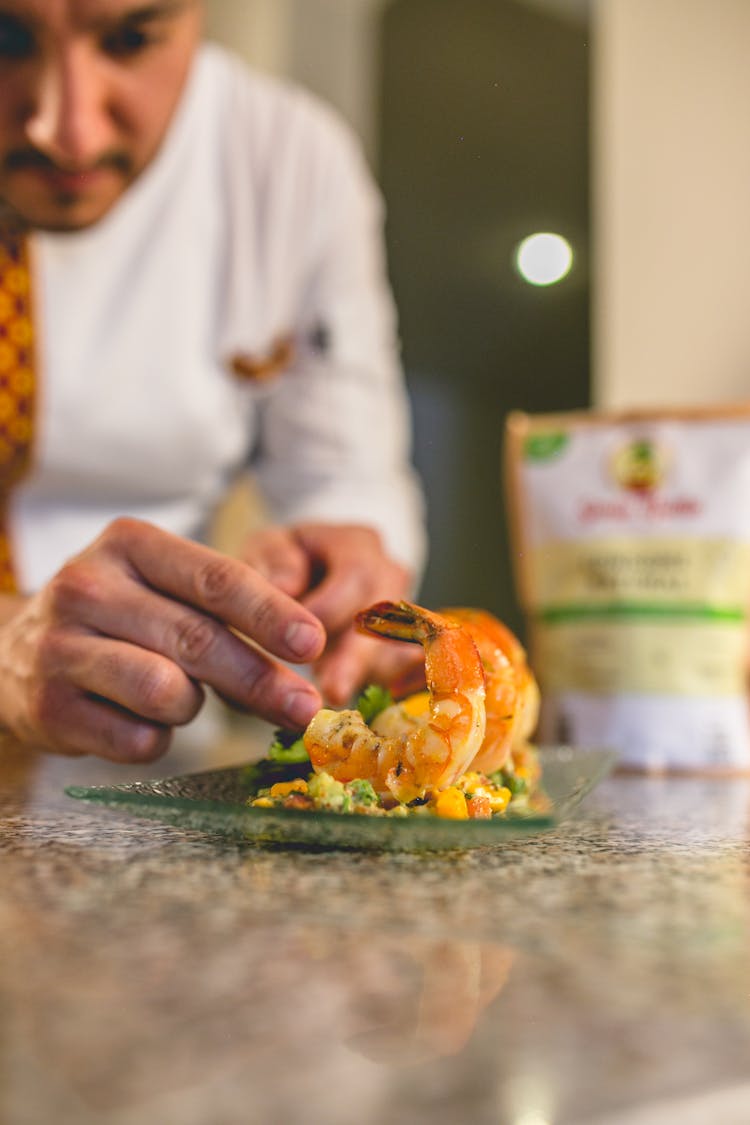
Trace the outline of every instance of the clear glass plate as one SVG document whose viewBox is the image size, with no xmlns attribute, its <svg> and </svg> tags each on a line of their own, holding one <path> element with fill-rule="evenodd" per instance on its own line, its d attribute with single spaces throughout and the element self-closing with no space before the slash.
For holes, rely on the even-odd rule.
<svg viewBox="0 0 750 1125">
<path fill-rule="evenodd" d="M 571 813 L 586 794 L 611 770 L 617 756 L 610 750 L 548 747 L 539 750 L 542 767 L 542 788 L 549 804 L 545 812 L 514 812 L 494 819 L 457 821 L 431 817 L 387 818 L 324 812 L 253 808 L 244 803 L 254 792 L 248 767 L 237 767 L 191 774 L 173 778 L 112 786 L 70 787 L 64 791 L 71 797 L 185 828 L 266 845 L 289 845 L 333 849 L 359 849 L 394 851 L 433 851 L 494 845 L 510 837 L 547 830 Z"/>
</svg>

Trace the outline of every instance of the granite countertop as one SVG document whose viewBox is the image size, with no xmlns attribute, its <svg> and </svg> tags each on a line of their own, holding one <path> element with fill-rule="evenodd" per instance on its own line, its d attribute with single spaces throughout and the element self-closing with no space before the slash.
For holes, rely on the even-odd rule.
<svg viewBox="0 0 750 1125">
<path fill-rule="evenodd" d="M 156 767 L 133 770 L 94 761 L 37 756 L 0 742 L 0 1120 L 5 1125 L 141 1125 L 218 1125 L 319 1122 L 329 1125 L 473 1122 L 479 1125 L 692 1125 L 714 1119 L 730 1125 L 750 1120 L 750 891 L 747 841 L 750 781 L 612 776 L 589 796 L 572 819 L 551 831 L 472 851 L 421 855 L 279 849 L 222 840 L 70 800 L 62 786 L 174 774 L 246 760 L 251 740 L 243 736 L 175 749 Z"/>
</svg>

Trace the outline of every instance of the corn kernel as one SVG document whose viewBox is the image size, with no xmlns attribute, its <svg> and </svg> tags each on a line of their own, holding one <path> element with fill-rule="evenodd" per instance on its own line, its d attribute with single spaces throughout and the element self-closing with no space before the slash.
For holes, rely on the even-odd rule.
<svg viewBox="0 0 750 1125">
<path fill-rule="evenodd" d="M 468 819 L 468 813 L 465 795 L 459 788 L 452 786 L 442 791 L 437 795 L 434 806 L 436 815 L 440 817 L 452 819 Z"/>
<path fill-rule="evenodd" d="M 400 701 L 400 706 L 404 713 L 410 717 L 419 717 L 425 713 L 428 709 L 429 703 L 429 694 L 426 690 L 407 697 Z"/>
<path fill-rule="evenodd" d="M 471 771 L 464 774 L 458 779 L 457 786 L 465 792 L 472 792 L 482 785 L 482 776 L 475 771 Z"/>
<path fill-rule="evenodd" d="M 493 813 L 505 811 L 511 799 L 511 791 L 506 787 L 493 787 L 485 791 L 489 799 L 491 808 Z"/>
<path fill-rule="evenodd" d="M 288 782 L 279 782 L 274 784 L 270 790 L 270 796 L 274 798 L 285 797 L 294 792 L 305 794 L 308 792 L 307 782 L 302 777 Z"/>
</svg>

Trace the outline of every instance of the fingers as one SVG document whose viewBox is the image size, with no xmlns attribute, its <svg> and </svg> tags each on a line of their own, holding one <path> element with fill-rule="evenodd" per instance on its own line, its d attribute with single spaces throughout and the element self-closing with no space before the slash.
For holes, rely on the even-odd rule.
<svg viewBox="0 0 750 1125">
<path fill-rule="evenodd" d="M 39 667 L 38 685 L 28 718 L 33 741 L 41 740 L 59 753 L 72 754 L 91 753 L 115 761 L 148 761 L 162 754 L 169 745 L 172 727 L 185 724 L 195 717 L 203 701 L 203 690 L 172 661 L 156 653 L 124 642 L 66 631 L 45 641 L 43 667 Z M 268 671 L 271 699 L 259 701 L 256 708 L 277 724 L 295 728 L 304 726 L 320 704 L 320 698 L 313 688 L 305 692 L 304 712 L 288 702 L 295 692 L 297 676 L 286 668 L 277 669 L 268 658 L 264 658 Z M 274 705 L 272 681 L 278 680 L 282 706 Z"/>
<path fill-rule="evenodd" d="M 314 666 L 316 680 L 324 698 L 329 705 L 336 707 L 342 707 L 347 705 L 363 684 L 370 661 L 373 641 L 350 630 L 339 636 Z"/>
<path fill-rule="evenodd" d="M 33 712 L 33 729 L 29 732 L 28 741 L 59 754 L 74 756 L 90 754 L 119 763 L 149 762 L 163 755 L 169 747 L 172 735 L 171 728 L 142 718 L 106 701 L 89 696 L 62 680 L 48 680 L 40 684 Z"/>
<path fill-rule="evenodd" d="M 275 723 L 295 728 L 305 726 L 322 702 L 313 685 L 236 634 L 219 621 L 134 582 L 115 568 L 102 584 L 86 580 L 86 562 L 76 567 L 72 563 L 64 580 L 67 596 L 75 605 L 77 623 L 121 642 L 107 641 L 106 660 L 94 662 L 93 657 L 106 643 L 87 636 L 86 670 L 76 674 L 76 684 L 112 699 L 146 717 L 174 723 L 187 722 L 193 715 L 183 716 L 197 700 L 195 681 L 206 683 L 228 700 Z M 59 581 L 57 591 L 58 602 L 63 599 Z"/>
<path fill-rule="evenodd" d="M 367 682 L 387 683 L 400 668 L 423 663 L 423 654 L 413 652 L 413 646 L 386 645 L 357 633 L 353 627 L 354 614 L 373 602 L 385 598 L 398 600 L 409 592 L 410 572 L 386 555 L 379 535 L 371 528 L 348 525 L 303 524 L 292 529 L 297 540 L 311 561 L 311 574 L 323 574 L 319 583 L 303 596 L 302 601 L 325 625 L 329 638 L 326 650 L 314 665 L 318 683 L 325 698 L 333 706 L 343 706 Z M 396 655 L 395 649 L 410 648 L 408 656 Z"/>
<path fill-rule="evenodd" d="M 44 678 L 52 681 L 64 679 L 84 694 L 100 697 L 149 721 L 165 726 L 185 725 L 196 716 L 204 700 L 204 693 L 201 687 L 173 662 L 154 652 L 107 637 L 69 630 L 58 630 L 50 633 L 43 647 L 40 669 Z"/>
<path fill-rule="evenodd" d="M 350 626 L 354 616 L 357 612 L 371 604 L 374 599 L 370 594 L 371 585 L 366 574 L 362 570 L 340 571 L 330 572 L 317 588 L 303 598 L 303 604 L 317 616 L 325 625 L 329 636 L 337 634 Z"/>
<path fill-rule="evenodd" d="M 292 597 L 299 597 L 309 588 L 312 579 L 310 558 L 307 553 L 297 541 L 291 529 L 280 527 L 263 528 L 247 538 L 243 546 L 242 557 L 245 562 L 252 566 L 265 578 L 276 587 Z"/>
<path fill-rule="evenodd" d="M 7 623 L 0 636 L 0 663 L 11 673 L 0 686 L 0 716 L 21 740 L 67 753 L 92 753 L 118 760 L 148 760 L 167 749 L 173 727 L 190 722 L 202 705 L 204 683 L 235 704 L 281 726 L 303 728 L 322 704 L 318 690 L 286 664 L 312 661 L 322 653 L 326 639 L 324 627 L 313 614 L 246 564 L 138 521 L 123 518 L 112 523 L 92 545 L 69 563 Z"/>
<path fill-rule="evenodd" d="M 202 545 L 185 540 L 139 521 L 120 519 L 111 524 L 92 549 L 109 555 L 116 564 L 125 559 L 134 573 L 130 576 L 144 580 L 149 586 L 230 626 L 249 637 L 280 658 L 294 662 L 315 659 L 325 645 L 325 630 L 313 613 L 273 586 L 246 563 L 222 555 Z M 86 552 L 61 572 L 53 582 L 65 597 L 72 592 L 63 589 L 73 567 L 79 594 L 82 578 L 80 570 L 88 558 Z"/>
<path fill-rule="evenodd" d="M 323 621 L 329 633 L 337 633 L 349 626 L 355 613 L 369 603 L 371 590 L 382 554 L 377 533 L 365 528 L 336 528 L 313 525 L 302 525 L 296 529 L 298 540 L 314 563 L 314 567 L 322 574 L 321 580 L 303 599 L 305 606 Z"/>
<path fill-rule="evenodd" d="M 269 528 L 250 536 L 243 554 L 245 559 L 278 588 L 299 598 L 304 606 L 323 623 L 330 637 L 335 637 L 350 627 L 355 613 L 381 598 L 399 599 L 409 593 L 411 574 L 387 555 L 379 534 L 372 528 L 364 526 L 304 523 L 285 528 Z"/>
<path fill-rule="evenodd" d="M 330 634 L 335 634 L 349 627 L 356 612 L 383 598 L 398 599 L 405 596 L 409 590 L 410 576 L 406 569 L 387 556 L 378 533 L 372 528 L 347 525 L 337 526 L 304 524 L 293 529 L 298 541 L 313 561 L 313 571 L 322 574 L 321 580 L 303 599 L 303 604 L 321 620 Z"/>
<path fill-rule="evenodd" d="M 400 650 L 389 663 L 378 659 L 371 672 L 371 678 L 373 682 L 385 684 L 390 688 L 395 699 L 401 699 L 426 689 L 426 673 L 423 650 L 411 645 L 399 645 Z"/>
<path fill-rule="evenodd" d="M 290 529 L 269 529 L 249 540 L 247 558 L 252 566 L 134 519 L 114 521 L 88 549 L 66 565 L 32 602 L 7 646 L 15 654 L 12 663 L 25 683 L 38 685 L 20 692 L 20 702 L 1 707 L 21 717 L 11 727 L 58 740 L 62 752 L 92 752 L 119 760 L 146 760 L 167 748 L 172 727 L 189 722 L 201 707 L 204 683 L 228 700 L 285 728 L 304 728 L 322 703 L 318 690 L 286 664 L 316 662 L 322 688 L 331 701 L 342 706 L 369 678 L 384 681 L 383 675 L 368 675 L 390 646 L 354 632 L 353 615 L 376 599 L 402 597 L 408 592 L 409 573 L 386 556 L 378 534 L 367 527 L 303 525 Z"/>
<path fill-rule="evenodd" d="M 344 706 L 367 684 L 374 683 L 389 687 L 397 700 L 425 687 L 424 652 L 421 646 L 405 643 L 366 637 L 352 629 L 340 635 L 314 666 L 317 682 L 325 699 L 333 706 Z"/>
</svg>

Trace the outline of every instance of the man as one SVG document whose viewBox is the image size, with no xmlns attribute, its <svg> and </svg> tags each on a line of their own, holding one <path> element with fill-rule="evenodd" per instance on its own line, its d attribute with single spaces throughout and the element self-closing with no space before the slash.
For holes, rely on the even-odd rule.
<svg viewBox="0 0 750 1125">
<path fill-rule="evenodd" d="M 321 704 L 320 690 L 287 665 L 314 662 L 321 692 L 340 705 L 369 673 L 375 644 L 353 631 L 353 613 L 377 598 L 407 595 L 418 573 L 422 549 L 420 493 L 408 463 L 408 422 L 395 349 L 393 316 L 381 262 L 378 202 L 352 140 L 329 113 L 306 96 L 248 72 L 218 48 L 200 44 L 202 4 L 191 0 L 0 0 L 0 541 L 4 586 L 0 632 L 0 721 L 19 738 L 64 753 L 95 753 L 120 761 L 147 760 L 166 750 L 173 728 L 196 716 L 207 684 L 228 700 L 283 726 L 302 727 Z M 249 538 L 240 560 L 226 558 L 197 541 L 225 485 L 247 462 L 253 466 L 274 523 Z"/>
</svg>

